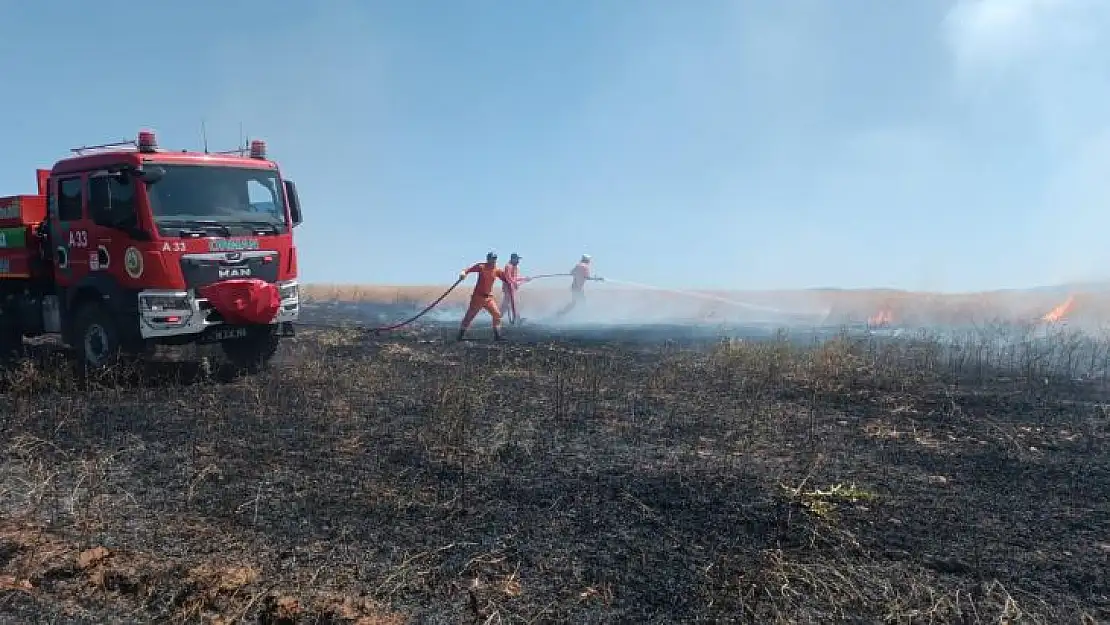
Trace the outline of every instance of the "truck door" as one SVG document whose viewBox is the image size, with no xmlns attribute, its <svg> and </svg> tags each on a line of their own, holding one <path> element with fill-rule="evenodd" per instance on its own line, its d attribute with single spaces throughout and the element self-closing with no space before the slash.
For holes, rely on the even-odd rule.
<svg viewBox="0 0 1110 625">
<path fill-rule="evenodd" d="M 55 281 L 60 291 L 73 285 L 87 273 L 89 258 L 80 256 L 89 246 L 88 230 L 85 226 L 85 202 L 86 198 L 84 178 L 81 174 L 57 176 L 51 183 L 52 192 L 49 197 L 50 242 L 52 250 Z"/>
<path fill-rule="evenodd" d="M 89 272 L 110 274 L 121 282 L 128 282 L 123 271 L 126 249 L 132 244 L 134 231 L 139 227 L 136 209 L 136 179 L 130 174 L 98 172 L 90 175 L 88 187 L 89 191 L 88 210 L 90 219 L 89 228 L 89 247 L 86 251 Z"/>
</svg>

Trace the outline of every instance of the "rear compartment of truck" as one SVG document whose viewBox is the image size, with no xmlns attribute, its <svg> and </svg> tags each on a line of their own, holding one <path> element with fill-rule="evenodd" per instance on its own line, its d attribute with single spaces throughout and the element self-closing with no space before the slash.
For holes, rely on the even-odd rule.
<svg viewBox="0 0 1110 625">
<path fill-rule="evenodd" d="M 27 279 L 33 276 L 39 254 L 38 240 L 34 231 L 45 218 L 46 210 L 46 197 L 39 195 L 18 195 L 16 196 L 0 197 L 0 279 Z"/>
</svg>

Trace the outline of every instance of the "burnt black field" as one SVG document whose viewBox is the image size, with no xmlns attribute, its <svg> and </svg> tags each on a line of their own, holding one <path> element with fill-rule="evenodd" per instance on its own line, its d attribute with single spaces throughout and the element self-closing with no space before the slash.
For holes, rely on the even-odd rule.
<svg viewBox="0 0 1110 625">
<path fill-rule="evenodd" d="M 399 310 L 311 310 L 304 330 L 284 345 L 273 372 L 241 378 L 183 357 L 78 382 L 53 352 L 37 350 L 3 368 L 0 444 L 0 621 L 15 623 L 644 623 L 707 622 L 1076 623 L 1110 621 L 1110 435 L 1106 344 L 1098 338 L 1042 331 L 796 328 L 785 333 L 772 325 L 511 327 L 503 343 L 489 341 L 488 321 L 479 316 L 469 342 L 455 343 L 451 318 L 376 336 L 364 326 L 397 318 Z"/>
</svg>

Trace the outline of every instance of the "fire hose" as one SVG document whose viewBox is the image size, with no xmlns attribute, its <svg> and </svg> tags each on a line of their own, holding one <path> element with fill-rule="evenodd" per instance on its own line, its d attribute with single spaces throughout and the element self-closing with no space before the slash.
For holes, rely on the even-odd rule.
<svg viewBox="0 0 1110 625">
<path fill-rule="evenodd" d="M 414 322 L 434 309 L 456 288 L 464 281 L 466 277 L 461 277 L 437 298 L 413 316 L 399 322 L 384 326 L 372 327 L 360 327 L 359 329 L 376 335 L 401 328 Z M 537 279 L 566 276 L 571 274 L 565 273 L 543 274 L 528 277 L 529 281 Z M 509 290 L 510 303 L 514 317 L 516 317 L 515 287 Z M 332 326 L 319 326 L 321 327 L 332 328 Z M 313 326 L 314 324 L 300 324 Z"/>
<path fill-rule="evenodd" d="M 432 310 L 442 302 L 457 286 L 465 280 L 465 277 L 461 277 L 441 295 L 418 313 L 404 320 L 390 325 L 371 328 L 365 330 L 376 335 L 385 332 L 395 330 L 408 325 L 414 322 Z M 514 321 L 520 318 L 517 314 L 515 296 L 516 288 L 515 286 L 509 290 L 509 297 L 512 315 Z M 528 277 L 528 281 L 538 279 L 569 276 L 569 273 L 554 273 L 552 274 L 541 274 Z"/>
<path fill-rule="evenodd" d="M 510 319 L 511 323 L 517 323 L 520 319 L 516 306 L 515 296 L 516 288 L 515 286 L 509 291 L 510 297 L 511 312 Z M 556 273 L 554 274 L 541 274 L 527 277 L 525 282 L 539 279 L 557 277 L 568 276 L 571 274 L 567 273 Z"/>
<path fill-rule="evenodd" d="M 371 328 L 367 328 L 368 331 L 376 335 L 381 333 L 398 329 L 407 325 L 415 321 L 429 312 L 437 306 L 460 284 L 465 280 L 465 277 L 459 277 L 445 292 L 423 309 L 411 317 L 402 321 L 390 325 Z"/>
</svg>

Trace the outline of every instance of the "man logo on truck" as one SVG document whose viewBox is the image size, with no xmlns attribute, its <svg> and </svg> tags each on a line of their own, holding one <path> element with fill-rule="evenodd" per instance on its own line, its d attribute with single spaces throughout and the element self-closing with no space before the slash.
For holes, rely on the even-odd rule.
<svg viewBox="0 0 1110 625">
<path fill-rule="evenodd" d="M 218 269 L 218 277 L 221 279 L 237 277 L 248 277 L 252 275 L 251 267 L 227 268 L 222 267 Z"/>
</svg>

